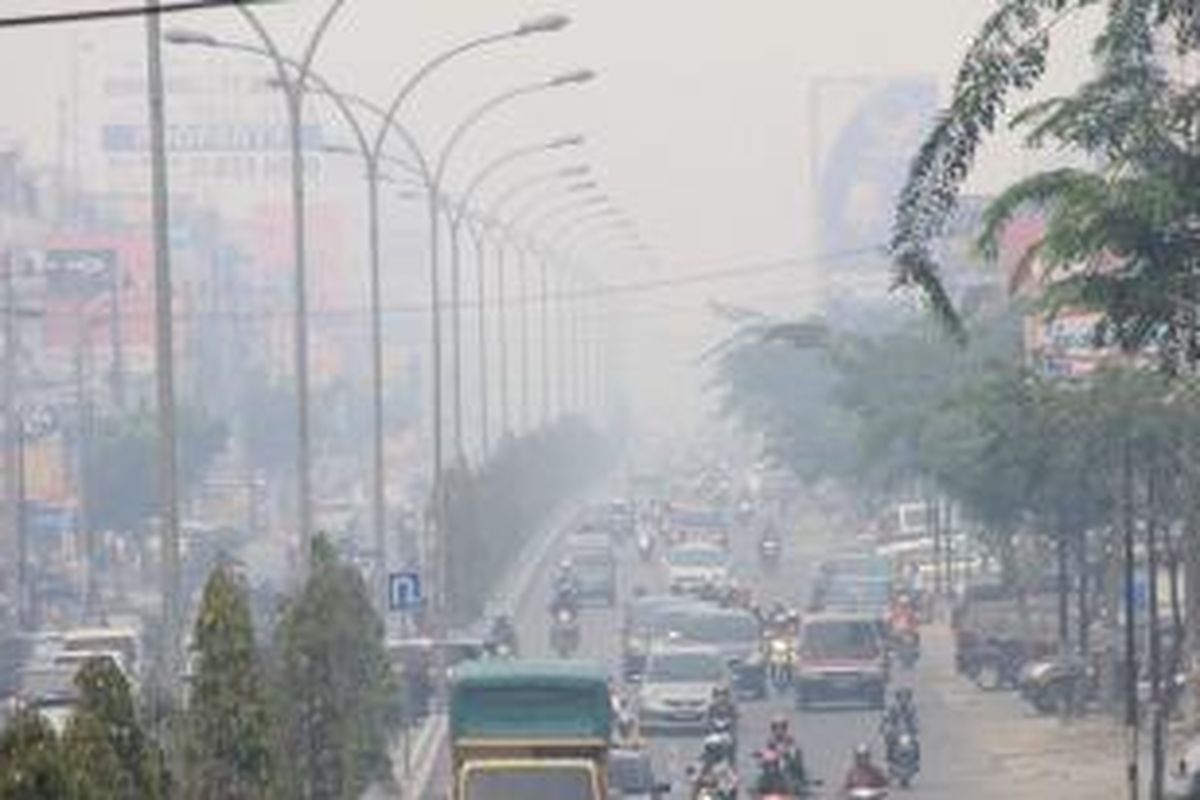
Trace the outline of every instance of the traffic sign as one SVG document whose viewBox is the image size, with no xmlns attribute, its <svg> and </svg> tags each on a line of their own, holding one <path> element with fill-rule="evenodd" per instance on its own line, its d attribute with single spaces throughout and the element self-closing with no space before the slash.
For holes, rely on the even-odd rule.
<svg viewBox="0 0 1200 800">
<path fill-rule="evenodd" d="M 421 605 L 423 600 L 421 578 L 419 573 L 415 571 L 403 571 L 389 574 L 388 589 L 388 602 L 390 611 L 404 611 L 411 610 Z"/>
</svg>

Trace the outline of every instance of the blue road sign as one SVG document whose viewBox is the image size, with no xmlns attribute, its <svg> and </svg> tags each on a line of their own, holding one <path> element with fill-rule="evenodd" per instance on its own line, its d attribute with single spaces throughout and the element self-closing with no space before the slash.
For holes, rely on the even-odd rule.
<svg viewBox="0 0 1200 800">
<path fill-rule="evenodd" d="M 421 605 L 422 601 L 422 589 L 420 573 L 413 571 L 403 571 L 389 574 L 388 591 L 389 610 L 394 611 L 404 611 L 411 610 Z"/>
</svg>

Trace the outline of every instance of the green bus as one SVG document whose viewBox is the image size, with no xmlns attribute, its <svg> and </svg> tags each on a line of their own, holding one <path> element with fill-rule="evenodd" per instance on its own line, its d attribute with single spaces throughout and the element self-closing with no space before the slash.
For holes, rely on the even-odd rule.
<svg viewBox="0 0 1200 800">
<path fill-rule="evenodd" d="M 612 727 L 612 705 L 607 674 L 600 665 L 590 662 L 570 661 L 487 660 L 462 665 L 453 675 L 450 698 L 449 729 L 455 800 L 607 800 L 605 768 Z"/>
</svg>

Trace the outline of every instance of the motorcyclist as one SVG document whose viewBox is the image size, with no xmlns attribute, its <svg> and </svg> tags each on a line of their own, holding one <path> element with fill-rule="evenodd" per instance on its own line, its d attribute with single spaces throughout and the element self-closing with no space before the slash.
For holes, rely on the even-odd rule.
<svg viewBox="0 0 1200 800">
<path fill-rule="evenodd" d="M 902 687 L 897 689 L 894 695 L 894 701 L 885 712 L 882 727 L 883 732 L 894 731 L 897 735 L 906 732 L 916 736 L 919 730 L 917 710 L 914 702 L 912 689 L 906 687 Z"/>
<path fill-rule="evenodd" d="M 718 734 L 709 734 L 704 740 L 699 763 L 694 774 L 693 796 L 698 795 L 703 787 L 711 789 L 723 796 L 735 796 L 737 784 L 737 775 L 730 756 L 728 737 Z"/>
<path fill-rule="evenodd" d="M 787 717 L 781 714 L 773 717 L 770 723 L 768 742 L 765 750 L 774 752 L 780 757 L 784 773 L 795 787 L 803 787 L 809 782 L 802 751 L 791 732 Z"/>
<path fill-rule="evenodd" d="M 573 613 L 577 612 L 579 589 L 578 580 L 570 560 L 565 558 L 559 565 L 554 581 L 550 611 L 554 614 L 561 610 L 567 610 Z"/>
<path fill-rule="evenodd" d="M 502 613 L 493 617 L 487 639 L 487 648 L 493 655 L 500 655 L 506 649 L 508 655 L 515 656 L 517 651 L 517 637 L 516 630 L 511 617 L 506 614 Z"/>
<path fill-rule="evenodd" d="M 728 720 L 732 726 L 736 726 L 738 715 L 738 710 L 728 686 L 717 686 L 713 690 L 708 712 L 709 720 L 724 719 Z"/>
<path fill-rule="evenodd" d="M 863 744 L 855 748 L 852 765 L 846 776 L 843 789 L 847 792 L 856 789 L 882 789 L 888 787 L 888 779 L 885 773 L 872 762 L 869 746 Z"/>
<path fill-rule="evenodd" d="M 916 631 L 918 624 L 917 616 L 911 599 L 906 595 L 899 595 L 889 608 L 889 625 L 894 634 Z"/>
<path fill-rule="evenodd" d="M 912 737 L 919 756 L 918 723 L 917 713 L 911 689 L 902 687 L 896 690 L 893 702 L 885 712 L 880 727 L 880 732 L 885 744 L 887 761 L 891 762 L 895 758 L 896 747 L 902 735 L 908 734 Z"/>
</svg>

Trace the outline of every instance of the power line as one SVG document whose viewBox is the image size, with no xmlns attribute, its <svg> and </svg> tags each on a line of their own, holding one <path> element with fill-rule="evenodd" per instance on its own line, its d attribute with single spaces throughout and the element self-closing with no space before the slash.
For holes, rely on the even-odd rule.
<svg viewBox="0 0 1200 800">
<path fill-rule="evenodd" d="M 588 289 L 551 293 L 548 300 L 552 302 L 571 302 L 599 298 L 649 294 L 685 286 L 709 284 L 733 279 L 753 277 L 883 254 L 882 245 L 878 245 L 712 269 L 679 276 L 621 283 L 605 284 Z M 286 310 L 211 309 L 178 311 L 173 317 L 183 324 L 210 319 L 255 320 L 291 319 L 292 312 Z M 368 307 L 355 306 L 310 309 L 309 317 L 315 320 L 364 317 L 369 313 Z M 382 312 L 388 316 L 425 314 L 431 310 L 429 304 L 396 304 L 383 307 Z M 540 293 L 531 293 L 523 297 L 508 298 L 505 304 L 508 309 L 524 306 L 539 307 L 545 302 Z M 71 309 L 41 311 L 41 316 L 54 320 L 75 321 L 78 315 Z M 465 301 L 459 304 L 460 309 L 469 311 L 477 309 L 478 303 Z M 149 314 L 126 311 L 123 316 L 134 320 Z M 499 305 L 494 301 L 485 304 L 493 310 Z M 453 308 L 449 303 L 442 308 Z"/>
<path fill-rule="evenodd" d="M 135 5 L 70 12 L 65 12 L 34 14 L 11 17 L 0 17 L 0 28 L 14 28 L 97 21 L 205 10 L 223 7 L 259 5 L 280 2 L 282 0 L 182 0 L 178 2 L 155 6 L 143 5 Z"/>
</svg>

